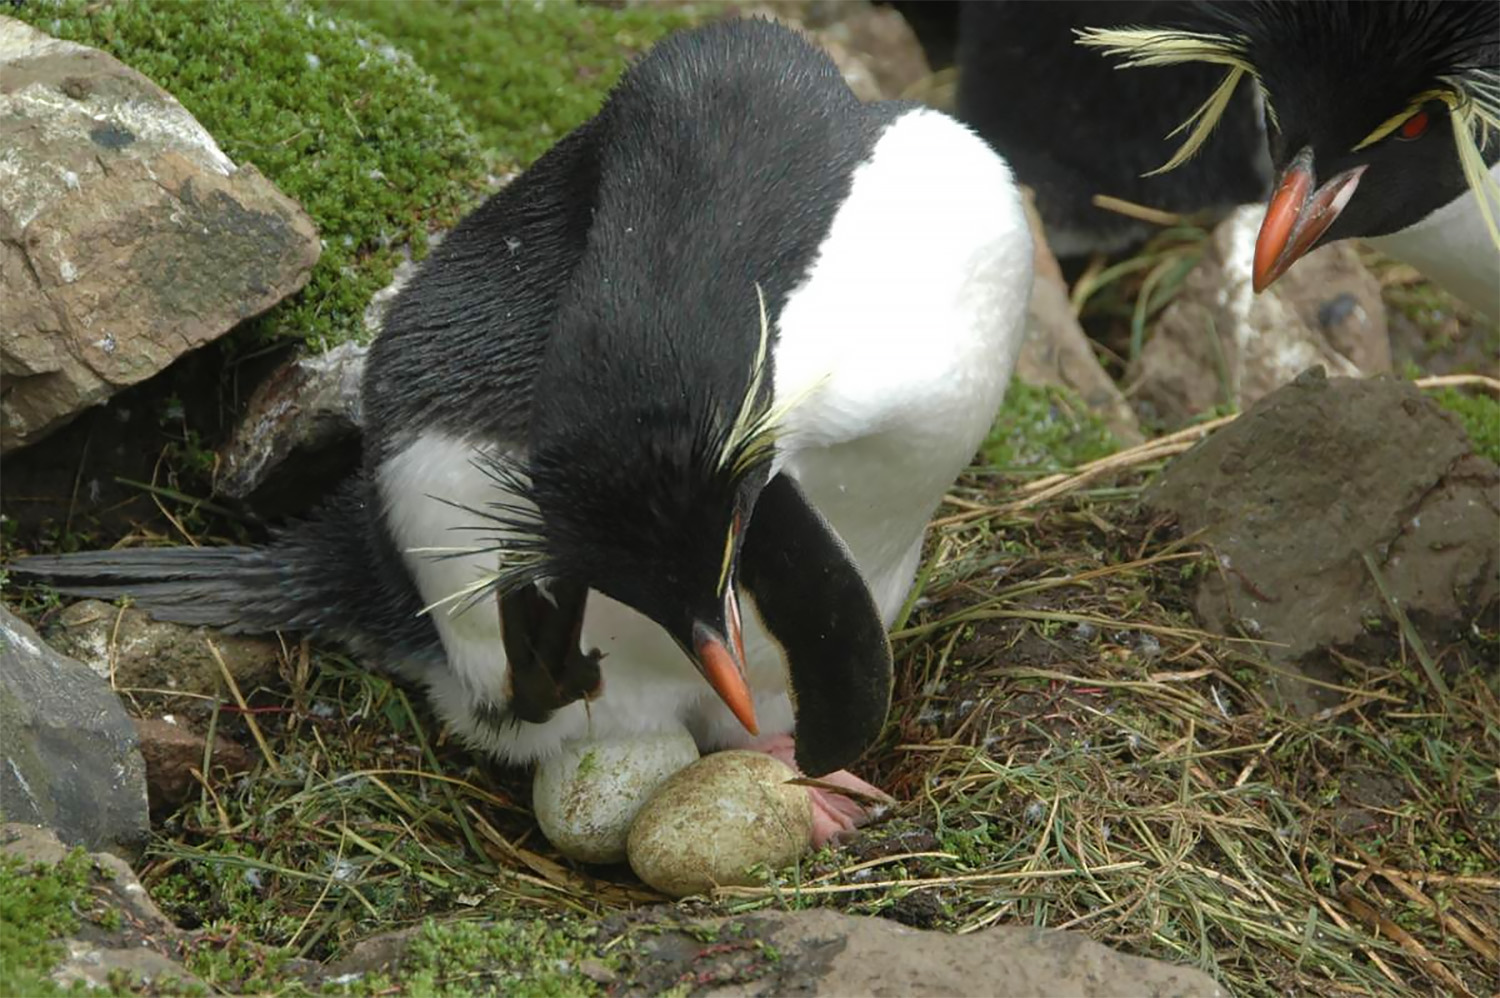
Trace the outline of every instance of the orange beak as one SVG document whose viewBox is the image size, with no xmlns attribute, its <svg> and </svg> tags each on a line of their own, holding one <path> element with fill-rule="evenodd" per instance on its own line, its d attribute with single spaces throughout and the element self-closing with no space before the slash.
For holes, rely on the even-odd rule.
<svg viewBox="0 0 1500 998">
<path fill-rule="evenodd" d="M 1342 172 L 1320 187 L 1316 187 L 1312 148 L 1304 147 L 1295 156 L 1282 174 L 1268 207 L 1256 244 L 1252 274 L 1254 291 L 1263 291 L 1312 248 L 1333 223 L 1353 195 L 1365 168 L 1361 166 Z"/>
<path fill-rule="evenodd" d="M 713 628 L 701 623 L 694 626 L 694 659 L 699 671 L 750 735 L 758 737 L 758 724 L 745 672 L 745 658 L 738 603 L 734 585 L 726 587 L 724 618 L 728 635 L 722 636 Z"/>
</svg>

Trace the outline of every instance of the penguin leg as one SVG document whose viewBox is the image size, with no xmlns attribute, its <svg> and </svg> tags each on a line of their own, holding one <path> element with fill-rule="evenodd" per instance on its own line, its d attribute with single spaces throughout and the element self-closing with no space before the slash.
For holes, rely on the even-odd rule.
<svg viewBox="0 0 1500 998">
<path fill-rule="evenodd" d="M 879 815 L 894 799 L 876 787 L 846 771 L 840 770 L 818 778 L 820 782 L 849 792 L 841 793 L 837 790 L 808 787 L 813 809 L 812 846 L 817 848 L 840 839 Z M 762 752 L 776 758 L 800 774 L 795 761 L 796 745 L 792 734 L 781 734 L 760 738 L 742 747 L 748 750 Z"/>
</svg>

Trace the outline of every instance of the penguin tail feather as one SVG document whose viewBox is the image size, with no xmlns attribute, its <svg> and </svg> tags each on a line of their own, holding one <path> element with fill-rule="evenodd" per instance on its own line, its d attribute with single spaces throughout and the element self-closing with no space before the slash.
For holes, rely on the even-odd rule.
<svg viewBox="0 0 1500 998">
<path fill-rule="evenodd" d="M 26 557 L 5 566 L 12 582 L 46 585 L 65 595 L 110 600 L 127 599 L 156 619 L 185 624 L 215 626 L 229 633 L 253 633 L 306 628 L 307 609 L 288 586 L 288 565 L 278 565 L 265 549 L 246 547 L 128 549 Z"/>
<path fill-rule="evenodd" d="M 68 596 L 128 600 L 157 620 L 211 626 L 236 634 L 284 631 L 335 641 L 404 675 L 417 676 L 445 661 L 441 641 L 396 547 L 371 512 L 376 508 L 368 481 L 357 473 L 306 518 L 274 531 L 267 547 L 142 548 L 27 557 L 4 566 L 12 582 L 45 584 Z"/>
</svg>

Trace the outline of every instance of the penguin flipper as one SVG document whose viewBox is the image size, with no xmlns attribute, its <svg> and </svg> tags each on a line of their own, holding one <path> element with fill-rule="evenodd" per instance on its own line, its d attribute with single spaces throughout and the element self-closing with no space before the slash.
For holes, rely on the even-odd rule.
<svg viewBox="0 0 1500 998">
<path fill-rule="evenodd" d="M 869 588 L 844 543 L 789 476 L 782 473 L 769 482 L 759 498 L 741 552 L 740 581 L 753 600 L 766 629 L 784 651 L 797 720 L 796 763 L 809 776 L 821 776 L 852 764 L 878 737 L 889 710 L 893 681 L 892 653 L 881 618 Z"/>
</svg>

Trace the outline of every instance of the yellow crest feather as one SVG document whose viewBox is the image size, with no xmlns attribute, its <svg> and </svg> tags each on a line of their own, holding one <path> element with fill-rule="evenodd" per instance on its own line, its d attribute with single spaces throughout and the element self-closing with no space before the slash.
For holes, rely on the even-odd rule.
<svg viewBox="0 0 1500 998">
<path fill-rule="evenodd" d="M 1131 27 L 1106 29 L 1090 28 L 1076 31 L 1079 44 L 1103 50 L 1105 55 L 1123 58 L 1118 67 L 1122 69 L 1150 66 L 1165 66 L 1199 62 L 1227 66 L 1228 71 L 1222 81 L 1194 113 L 1166 137 L 1171 138 L 1185 131 L 1190 132 L 1168 162 L 1144 175 L 1153 176 L 1178 168 L 1199 150 L 1221 118 L 1242 78 L 1257 75 L 1244 56 L 1243 43 L 1231 36 L 1208 33 Z M 1266 100 L 1267 113 L 1274 118 L 1274 112 Z"/>
</svg>

